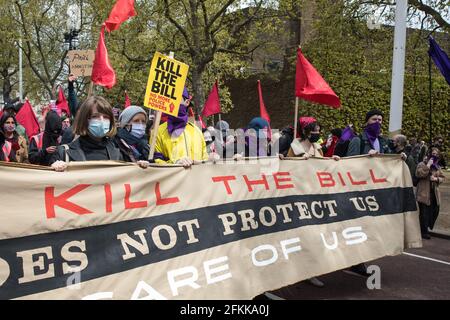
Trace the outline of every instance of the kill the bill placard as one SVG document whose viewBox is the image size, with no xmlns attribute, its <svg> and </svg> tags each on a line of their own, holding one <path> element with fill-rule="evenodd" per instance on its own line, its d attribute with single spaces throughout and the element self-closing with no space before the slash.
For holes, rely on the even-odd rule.
<svg viewBox="0 0 450 320">
<path fill-rule="evenodd" d="M 177 116 L 178 114 L 179 106 L 182 101 L 182 96 L 188 72 L 189 66 L 181 62 L 157 52 L 155 52 L 150 69 L 145 96 L 144 106 L 170 115 Z"/>
</svg>

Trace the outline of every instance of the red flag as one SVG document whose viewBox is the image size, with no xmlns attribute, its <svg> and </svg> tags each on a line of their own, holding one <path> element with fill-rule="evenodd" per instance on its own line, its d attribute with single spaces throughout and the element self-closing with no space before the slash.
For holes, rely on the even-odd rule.
<svg viewBox="0 0 450 320">
<path fill-rule="evenodd" d="M 219 98 L 218 87 L 217 81 L 216 81 L 206 101 L 201 115 L 205 117 L 216 114 L 221 112 L 221 107 Z"/>
<path fill-rule="evenodd" d="M 125 108 L 126 108 L 130 106 L 131 106 L 131 102 L 127 93 L 127 91 L 125 91 L 125 106 L 124 104 Z"/>
<path fill-rule="evenodd" d="M 298 48 L 297 53 L 296 79 L 295 90 L 295 96 L 311 102 L 327 105 L 338 109 L 341 105 L 340 99 L 329 86 L 309 61 L 304 57 L 300 48 Z"/>
<path fill-rule="evenodd" d="M 64 111 L 66 114 L 70 116 L 70 111 L 68 103 L 66 99 L 63 91 L 61 87 L 62 86 L 59 86 L 58 99 L 57 97 L 56 105 L 60 112 Z"/>
<path fill-rule="evenodd" d="M 111 89 L 115 85 L 116 81 L 116 77 L 115 72 L 110 63 L 107 50 L 104 39 L 104 31 L 105 27 L 104 24 L 101 28 L 100 35 L 95 55 L 91 77 L 91 81 L 96 84 Z"/>
<path fill-rule="evenodd" d="M 261 83 L 260 85 L 260 80 L 258 80 L 258 88 L 260 107 L 260 117 L 268 121 L 270 125 L 270 118 L 265 106 L 262 94 Z"/>
<path fill-rule="evenodd" d="M 31 137 L 39 133 L 40 129 L 39 127 L 39 123 L 32 107 L 28 100 L 26 100 L 26 101 L 17 114 L 16 113 L 16 118 L 17 122 L 21 124 L 26 130 L 26 133 L 31 141 Z"/>
<path fill-rule="evenodd" d="M 136 15 L 134 8 L 134 0 L 118 0 L 111 11 L 109 17 L 105 22 L 107 31 L 111 32 L 118 29 L 123 22 L 127 20 L 127 19 Z"/>
<path fill-rule="evenodd" d="M 204 123 L 201 115 L 199 115 L 199 122 L 203 130 L 204 128 L 205 130 L 206 126 L 205 123 Z"/>
</svg>

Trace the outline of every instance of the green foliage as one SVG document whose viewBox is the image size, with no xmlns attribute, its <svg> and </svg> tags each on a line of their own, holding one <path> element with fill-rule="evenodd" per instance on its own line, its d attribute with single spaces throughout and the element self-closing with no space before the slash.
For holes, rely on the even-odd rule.
<svg viewBox="0 0 450 320">
<path fill-rule="evenodd" d="M 322 75 L 340 98 L 342 103 L 342 109 L 335 109 L 303 102 L 300 109 L 302 114 L 314 116 L 318 118 L 326 132 L 335 127 L 343 127 L 352 122 L 358 131 L 363 129 L 366 111 L 379 108 L 384 114 L 383 133 L 388 134 L 390 104 L 393 27 L 384 27 L 379 30 L 368 30 L 364 23 L 360 23 L 352 17 L 341 14 L 343 7 L 336 5 L 334 6 L 321 6 L 324 10 L 319 11 L 315 25 L 316 31 L 314 38 L 304 48 L 304 54 Z M 409 33 L 407 40 L 406 72 L 404 82 L 404 96 L 402 133 L 410 137 L 416 137 L 429 142 L 429 94 L 427 42 L 423 32 L 417 31 Z M 448 137 L 450 118 L 450 88 L 434 65 L 432 79 L 433 84 L 432 95 L 432 124 L 433 136 L 440 135 Z M 294 62 L 291 69 L 296 68 Z M 319 6 L 324 3 L 319 1 Z"/>
</svg>

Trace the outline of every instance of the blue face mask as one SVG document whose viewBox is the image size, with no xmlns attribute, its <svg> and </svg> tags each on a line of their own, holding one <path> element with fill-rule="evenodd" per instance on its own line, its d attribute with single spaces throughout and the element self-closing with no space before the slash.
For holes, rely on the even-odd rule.
<svg viewBox="0 0 450 320">
<path fill-rule="evenodd" d="M 132 124 L 131 132 L 129 133 L 135 137 L 139 139 L 143 137 L 145 133 L 146 126 L 143 124 Z"/>
<path fill-rule="evenodd" d="M 110 129 L 110 121 L 108 120 L 90 120 L 88 129 L 91 135 L 98 138 L 102 138 L 106 136 Z"/>
</svg>

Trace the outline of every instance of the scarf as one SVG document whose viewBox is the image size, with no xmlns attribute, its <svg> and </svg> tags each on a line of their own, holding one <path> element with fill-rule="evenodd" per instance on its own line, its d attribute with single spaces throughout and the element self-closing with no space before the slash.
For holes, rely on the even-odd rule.
<svg viewBox="0 0 450 320">
<path fill-rule="evenodd" d="M 175 138 L 179 136 L 183 132 L 185 127 L 186 127 L 188 120 L 187 108 L 184 104 L 180 104 L 179 112 L 177 117 L 175 117 L 171 115 L 168 116 L 167 124 L 168 124 L 167 128 L 170 135 L 174 134 Z"/>
<path fill-rule="evenodd" d="M 381 125 L 379 122 L 375 122 L 366 126 L 366 127 L 364 130 L 369 141 L 372 147 L 375 148 L 374 145 L 374 144 L 380 133 L 381 129 Z"/>
<path fill-rule="evenodd" d="M 149 148 L 146 140 L 141 138 L 141 139 L 138 138 L 134 136 L 124 128 L 120 128 L 118 131 L 117 136 L 125 141 L 130 147 L 132 151 L 134 157 L 138 160 L 147 160 L 149 152 Z"/>
</svg>

